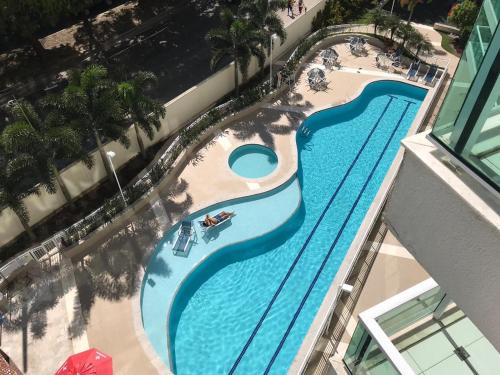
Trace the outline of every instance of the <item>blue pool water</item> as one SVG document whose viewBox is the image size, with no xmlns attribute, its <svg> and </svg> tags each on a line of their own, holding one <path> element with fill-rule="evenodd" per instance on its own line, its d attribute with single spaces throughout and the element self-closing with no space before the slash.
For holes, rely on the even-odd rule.
<svg viewBox="0 0 500 375">
<path fill-rule="evenodd" d="M 380 185 L 398 150 L 400 141 L 407 133 L 427 90 L 392 81 L 378 81 L 367 86 L 359 97 L 350 103 L 314 114 L 301 125 L 311 130 L 310 137 L 297 136 L 299 167 L 296 180 L 265 196 L 224 204 L 209 211 L 214 212 L 222 208 L 234 209 L 238 214 L 227 229 L 222 229 L 213 239 L 203 240 L 194 245 L 190 257 L 183 263 L 171 257 L 171 247 L 164 245 L 173 238 L 175 229 L 167 234 L 149 264 L 142 292 L 142 314 L 144 327 L 154 347 L 165 362 L 170 364 L 177 374 L 260 374 L 264 373 L 283 374 L 289 367 Z M 179 266 L 186 274 L 200 259 L 204 259 L 185 280 L 176 293 L 177 280 L 183 272 L 176 273 Z M 164 263 L 170 266 L 171 273 L 154 272 Z M 167 306 L 175 294 L 170 312 Z M 203 211 L 193 216 L 202 217 Z M 301 196 L 296 192 L 299 184 Z"/>
<path fill-rule="evenodd" d="M 274 151 L 267 147 L 256 144 L 249 144 L 247 145 L 241 146 L 234 150 L 230 155 L 228 161 L 230 168 L 237 174 L 243 177 L 250 178 L 257 178 L 266 176 L 272 172 L 277 167 L 278 159 Z"/>
</svg>

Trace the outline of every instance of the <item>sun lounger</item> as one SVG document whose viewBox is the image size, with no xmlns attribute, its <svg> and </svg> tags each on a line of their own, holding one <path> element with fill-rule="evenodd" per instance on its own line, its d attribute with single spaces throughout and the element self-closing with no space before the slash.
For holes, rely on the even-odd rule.
<svg viewBox="0 0 500 375">
<path fill-rule="evenodd" d="M 178 232 L 178 236 L 173 246 L 173 251 L 174 255 L 188 256 L 192 239 L 194 233 L 194 229 L 192 225 L 192 222 L 188 221 L 182 221 Z"/>
<path fill-rule="evenodd" d="M 431 65 L 429 69 L 426 74 L 423 78 L 423 80 L 425 83 L 426 84 L 432 85 L 436 76 L 437 72 L 437 68 L 435 65 Z"/>
<path fill-rule="evenodd" d="M 406 78 L 409 80 L 416 80 L 418 71 L 420 66 L 420 62 L 419 61 L 415 61 L 413 62 L 412 62 L 407 73 L 407 74 Z"/>
<path fill-rule="evenodd" d="M 235 215 L 234 211 L 228 214 L 230 215 L 223 217 L 222 212 L 212 217 L 218 222 L 214 225 L 210 225 L 206 226 L 205 221 L 199 221 L 200 227 L 201 225 L 202 230 L 207 231 L 211 229 L 215 228 L 226 222 L 230 221 Z"/>
</svg>

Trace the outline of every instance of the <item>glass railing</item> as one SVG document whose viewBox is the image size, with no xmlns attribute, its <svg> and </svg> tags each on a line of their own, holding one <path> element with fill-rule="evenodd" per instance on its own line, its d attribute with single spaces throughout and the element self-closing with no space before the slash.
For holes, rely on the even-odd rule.
<svg viewBox="0 0 500 375">
<path fill-rule="evenodd" d="M 358 375 L 375 375 L 379 374 L 390 375 L 397 375 L 399 373 L 387 357 L 380 349 L 377 343 L 368 333 L 362 324 L 358 323 L 343 360 L 350 373 Z"/>
<path fill-rule="evenodd" d="M 400 331 L 405 329 L 426 316 L 431 315 L 443 298 L 444 294 L 439 286 L 414 299 L 409 301 L 386 313 L 377 318 L 377 322 L 386 334 L 390 336 Z"/>
<path fill-rule="evenodd" d="M 498 31 L 498 18 L 491 15 L 491 5 L 496 13 L 500 6 L 500 0 L 489 0 L 481 8 L 471 35 L 458 65 L 450 87 L 435 122 L 431 136 L 497 190 L 500 190 L 500 122 L 498 100 L 500 89 L 497 81 L 498 75 L 498 51 L 500 43 L 500 35 Z M 486 13 L 484 6 L 489 6 L 490 18 Z M 497 25 L 492 24 L 493 18 L 497 18 Z M 475 85 L 476 76 L 481 77 Z M 490 57 L 484 62 L 487 52 Z"/>
<path fill-rule="evenodd" d="M 359 322 L 353 334 L 350 342 L 343 359 L 345 365 L 352 374 L 375 375 L 382 374 L 386 375 L 399 374 L 394 365 L 380 348 L 377 342 L 366 329 L 363 323 Z M 432 315 L 436 308 L 443 299 L 444 295 L 440 287 L 435 287 L 418 296 L 377 317 L 376 321 L 387 337 L 389 337 L 409 327 L 418 321 Z"/>
<path fill-rule="evenodd" d="M 500 20 L 500 2 L 491 0 L 488 1 L 492 4 L 495 15 L 498 21 L 499 18 Z"/>
</svg>

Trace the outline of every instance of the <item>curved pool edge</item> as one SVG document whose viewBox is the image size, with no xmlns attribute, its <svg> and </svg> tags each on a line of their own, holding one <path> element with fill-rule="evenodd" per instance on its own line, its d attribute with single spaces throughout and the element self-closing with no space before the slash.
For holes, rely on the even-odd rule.
<svg viewBox="0 0 500 375">
<path fill-rule="evenodd" d="M 322 302 L 287 372 L 289 374 L 302 373 L 306 368 L 308 359 L 313 351 L 316 343 L 320 336 L 323 328 L 327 322 L 328 313 L 336 307 L 339 288 L 345 283 L 350 271 L 354 265 L 360 252 L 372 230 L 376 225 L 391 188 L 403 161 L 404 149 L 400 147 L 375 196 L 348 250 L 345 257 Z M 439 90 L 439 83 L 434 87 L 426 87 L 422 85 L 413 85 L 409 82 L 407 84 L 427 90 L 426 95 L 423 100 L 419 110 L 410 126 L 406 136 L 410 136 L 416 134 L 425 120 Z M 394 80 L 398 82 L 402 81 Z"/>
<path fill-rule="evenodd" d="M 306 117 L 302 120 L 304 121 L 308 118 L 320 112 L 330 109 L 347 105 L 357 100 L 363 93 L 368 86 L 375 83 L 380 82 L 397 82 L 404 85 L 408 86 L 415 87 L 426 90 L 428 92 L 435 88 L 426 86 L 418 82 L 410 81 L 402 78 L 396 77 L 381 77 L 379 78 L 371 78 L 369 79 L 361 85 L 359 90 L 352 96 L 348 98 L 344 102 L 336 104 L 327 104 L 320 106 L 314 107 L 303 112 Z"/>
<path fill-rule="evenodd" d="M 220 205 L 226 205 L 230 202 L 255 198 L 261 195 L 269 194 L 285 185 L 295 178 L 299 167 L 298 150 L 296 139 L 298 134 L 295 130 L 290 136 L 291 143 L 295 146 L 295 154 L 293 172 L 288 178 L 274 183 L 268 187 L 259 189 L 254 191 L 250 194 L 238 194 L 225 200 L 220 200 L 208 205 L 201 206 L 197 206 L 188 214 L 190 216 L 203 211 L 212 209 Z M 361 85 L 359 90 L 349 100 L 342 103 L 324 105 L 326 106 L 316 107 L 310 110 L 304 110 L 305 117 L 301 119 L 299 127 L 302 123 L 315 114 L 328 109 L 349 105 L 359 99 L 367 87 L 375 83 L 387 81 L 390 82 L 397 82 L 403 85 L 415 87 L 426 90 L 427 93 L 433 89 L 414 82 L 410 82 L 396 77 L 384 77 L 382 78 L 373 78 L 368 80 Z M 173 362 L 171 356 L 170 344 L 169 325 L 171 308 L 179 290 L 187 278 L 197 268 L 208 258 L 216 252 L 216 251 L 206 256 L 195 264 L 188 273 L 177 286 L 174 293 L 174 297 L 170 301 L 167 313 L 167 324 L 166 328 L 167 340 L 167 354 L 168 364 L 163 363 L 173 372 Z M 151 256 L 140 283 L 141 287 L 140 298 L 138 298 L 139 306 L 137 310 L 140 320 L 141 336 L 145 336 L 148 341 L 148 347 L 155 348 L 149 339 L 143 323 L 142 305 L 144 285 L 146 279 L 147 269 L 154 257 L 160 250 L 159 245 L 163 239 L 157 244 L 157 248 Z M 164 235 L 172 231 L 174 227 L 178 225 L 180 221 L 176 220 L 169 228 L 165 230 Z M 418 114 L 428 108 L 429 104 L 424 105 L 428 95 L 426 94 L 423 102 Z M 227 247 L 251 239 L 246 239 L 222 246 L 217 251 L 221 250 Z M 164 362 L 154 348 L 151 354 L 155 359 Z M 300 205 L 300 201 L 294 211 L 295 212 Z M 409 133 L 415 126 L 412 124 Z M 394 159 L 391 169 L 396 161 Z M 272 231 L 278 227 L 268 231 L 267 233 Z M 275 171 L 279 169 L 278 165 Z"/>
<path fill-rule="evenodd" d="M 219 252 L 229 247 L 245 242 L 257 239 L 267 235 L 279 228 L 283 226 L 294 216 L 301 206 L 302 198 L 300 185 L 297 177 L 295 174 L 291 179 L 287 181 L 280 186 L 272 190 L 262 194 L 272 193 L 275 189 L 277 191 L 285 185 L 296 183 L 298 186 L 299 198 L 295 207 L 287 218 L 277 226 L 271 228 L 267 231 L 262 233 L 257 236 L 226 244 L 206 255 L 196 263 L 194 265 L 177 286 L 173 294 L 173 297 L 170 302 L 168 307 L 166 324 L 167 344 L 167 351 L 170 371 L 173 371 L 173 359 L 171 356 L 172 350 L 171 350 L 170 327 L 171 310 L 179 292 L 192 274 L 206 261 Z"/>
<path fill-rule="evenodd" d="M 176 285 L 174 292 L 168 303 L 165 329 L 167 345 L 166 356 L 167 362 L 166 364 L 161 355 L 151 341 L 144 324 L 143 313 L 143 301 L 145 285 L 148 279 L 148 269 L 150 264 L 155 258 L 158 253 L 162 250 L 161 245 L 168 234 L 175 233 L 175 229 L 179 225 L 180 221 L 176 222 L 165 231 L 163 237 L 158 243 L 155 250 L 152 254 L 147 266 L 141 277 L 141 290 L 137 297 L 137 301 L 133 307 L 134 312 L 134 320 L 139 322 L 140 330 L 137 334 L 141 337 L 145 337 L 147 340 L 146 348 L 152 348 L 152 352 L 148 356 L 156 362 L 160 361 L 173 374 L 173 366 L 170 347 L 170 336 L 168 332 L 171 308 L 177 294 L 181 287 L 191 274 L 213 254 L 227 247 L 243 242 L 258 238 L 271 232 L 280 226 L 285 224 L 288 220 L 297 210 L 300 206 L 301 202 L 301 192 L 296 173 L 295 173 L 280 185 L 264 191 L 221 201 L 192 212 L 187 215 L 195 217 L 201 213 L 206 212 L 234 204 L 240 204 L 245 202 L 258 200 L 275 195 L 295 184 L 298 194 L 296 206 L 286 218 L 276 226 L 256 236 L 228 243 L 207 254 L 197 261 L 181 279 Z"/>
</svg>

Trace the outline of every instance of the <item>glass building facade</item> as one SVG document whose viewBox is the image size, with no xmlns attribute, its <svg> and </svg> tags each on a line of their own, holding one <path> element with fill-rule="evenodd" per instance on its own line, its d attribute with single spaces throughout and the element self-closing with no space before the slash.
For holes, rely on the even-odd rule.
<svg viewBox="0 0 500 375">
<path fill-rule="evenodd" d="M 482 5 L 477 19 L 461 58 L 451 84 L 432 130 L 431 137 L 496 190 L 500 192 L 500 82 L 499 78 L 500 64 L 500 34 L 498 26 L 500 15 L 500 0 L 485 0 Z"/>
</svg>

